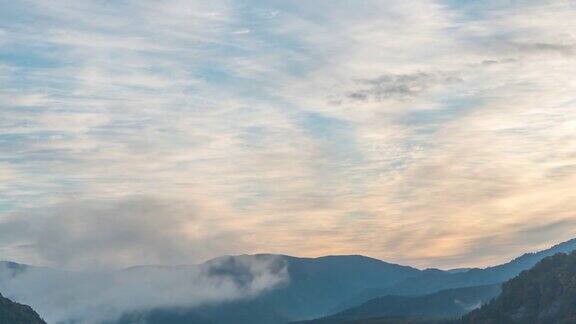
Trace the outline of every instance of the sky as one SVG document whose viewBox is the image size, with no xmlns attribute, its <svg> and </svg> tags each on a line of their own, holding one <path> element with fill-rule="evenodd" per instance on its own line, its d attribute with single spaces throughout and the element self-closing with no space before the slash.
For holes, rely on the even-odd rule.
<svg viewBox="0 0 576 324">
<path fill-rule="evenodd" d="M 220 255 L 266 252 L 310 257 L 331 254 L 360 254 L 410 266 L 447 268 L 490 265 L 576 237 L 576 0 L 525 0 L 315 0 L 311 1 L 215 0 L 17 0 L 0 2 L 0 259 L 71 269 L 119 268 L 140 264 L 195 264 Z"/>
</svg>

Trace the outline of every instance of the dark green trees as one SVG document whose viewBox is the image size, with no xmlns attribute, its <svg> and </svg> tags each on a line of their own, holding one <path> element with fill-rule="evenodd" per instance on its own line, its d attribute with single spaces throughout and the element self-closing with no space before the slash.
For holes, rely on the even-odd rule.
<svg viewBox="0 0 576 324">
<path fill-rule="evenodd" d="M 46 324 L 44 320 L 29 306 L 16 303 L 4 297 L 0 293 L 0 324 Z"/>
<path fill-rule="evenodd" d="M 531 269 L 523 272 L 518 276 L 504 283 L 501 295 L 495 300 L 481 308 L 470 313 L 462 319 L 462 324 L 511 324 L 515 323 L 530 324 L 559 323 L 576 323 L 576 251 L 569 254 L 558 254 L 544 259 Z"/>
</svg>

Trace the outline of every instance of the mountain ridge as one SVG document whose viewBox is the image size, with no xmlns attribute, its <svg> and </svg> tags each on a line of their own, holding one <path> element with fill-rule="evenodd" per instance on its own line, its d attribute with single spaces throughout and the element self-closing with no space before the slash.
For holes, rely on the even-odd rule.
<svg viewBox="0 0 576 324">
<path fill-rule="evenodd" d="M 349 322 L 374 318 L 399 318 L 412 319 L 424 317 L 431 318 L 449 318 L 461 316 L 478 307 L 490 301 L 500 293 L 500 285 L 491 285 L 489 286 L 481 286 L 447 289 L 427 295 L 419 296 L 393 296 L 389 295 L 375 298 L 368 301 L 360 305 L 326 317 L 309 321 L 296 322 L 302 324 L 324 324 Z"/>
<path fill-rule="evenodd" d="M 434 269 L 434 268 L 422 270 L 421 275 L 399 283 L 391 287 L 380 289 L 370 289 L 365 291 L 340 305 L 334 309 L 334 313 L 342 311 L 348 308 L 356 306 L 376 297 L 388 295 L 411 296 L 425 295 L 447 289 L 456 288 L 489 285 L 501 283 L 516 276 L 522 271 L 530 268 L 545 257 L 553 255 L 560 252 L 570 252 L 576 249 L 576 239 L 570 240 L 556 244 L 544 250 L 533 252 L 525 253 L 507 262 L 498 265 L 481 268 L 473 268 L 463 271 L 453 272 L 449 270 Z"/>
<path fill-rule="evenodd" d="M 359 306 L 373 298 L 387 295 L 408 296 L 422 296 L 445 290 L 460 288 L 498 284 L 521 271 L 526 269 L 548 255 L 558 252 L 576 249 L 576 238 L 553 246 L 548 249 L 533 253 L 526 253 L 506 263 L 486 268 L 443 270 L 431 268 L 423 270 L 356 254 L 346 255 L 332 255 L 316 257 L 298 257 L 265 253 L 218 257 L 197 265 L 159 266 L 149 265 L 131 267 L 120 270 L 107 272 L 111 275 L 122 272 L 153 270 L 163 272 L 183 268 L 198 268 L 209 275 L 226 276 L 237 279 L 241 285 L 243 280 L 250 280 L 242 270 L 244 265 L 255 260 L 273 258 L 275 267 L 285 266 L 290 279 L 288 283 L 244 300 L 228 301 L 215 305 L 206 305 L 189 308 L 175 308 L 165 307 L 145 309 L 125 315 L 120 323 L 135 323 L 144 319 L 149 320 L 149 324 L 165 323 L 169 319 L 170 323 L 189 323 L 193 318 L 201 322 L 265 324 L 307 320 L 324 317 L 352 307 Z M 0 263 L 4 266 L 7 280 L 29 269 L 35 269 L 39 271 L 60 271 L 49 268 L 37 267 L 11 262 Z M 255 315 L 263 320 L 254 319 Z M 347 302 L 350 306 L 343 308 Z"/>
<path fill-rule="evenodd" d="M 524 271 L 519 275 L 503 284 L 500 296 L 491 302 L 463 317 L 457 324 L 513 324 L 576 323 L 576 307 L 573 302 L 576 298 L 576 250 L 568 254 L 560 253 L 546 257 L 529 270 Z"/>
<path fill-rule="evenodd" d="M 0 323 L 11 324 L 47 324 L 30 306 L 18 303 L 11 300 L 5 297 L 0 293 Z"/>
</svg>

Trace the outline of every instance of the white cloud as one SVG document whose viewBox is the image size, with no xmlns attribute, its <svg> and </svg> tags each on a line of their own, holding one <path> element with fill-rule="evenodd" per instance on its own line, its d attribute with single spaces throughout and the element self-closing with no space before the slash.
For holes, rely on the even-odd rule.
<svg viewBox="0 0 576 324">
<path fill-rule="evenodd" d="M 192 201 L 201 218 L 209 221 L 248 240 L 256 237 L 267 245 L 243 247 L 250 251 L 308 254 L 363 253 L 397 262 L 446 266 L 485 264 L 571 236 L 571 229 L 530 242 L 514 228 L 523 221 L 539 226 L 570 219 L 575 149 L 573 144 L 574 68 L 574 7 L 564 1 L 526 1 L 449 5 L 436 1 L 318 1 L 307 3 L 209 1 L 126 2 L 104 5 L 91 1 L 48 2 L 39 0 L 13 3 L 25 17 L 41 17 L 30 29 L 16 16 L 7 20 L 0 52 L 28 54 L 28 63 L 3 58 L 0 80 L 1 128 L 0 156 L 11 173 L 0 189 L 10 210 L 15 213 L 69 201 L 122 201 L 126 195 L 144 194 Z M 507 255 L 495 248 L 470 253 L 474 244 L 499 232 L 501 244 L 511 246 Z M 378 94 L 380 100 L 349 100 L 350 93 Z M 220 246 L 203 254 L 200 258 L 227 252 L 229 247 Z M 86 263 L 77 253 L 57 262 Z M 148 257 L 136 256 L 130 262 L 146 262 Z"/>
<path fill-rule="evenodd" d="M 72 322 L 85 324 L 100 323 L 117 320 L 122 316 L 141 311 L 159 308 L 174 308 L 185 307 L 192 310 L 197 307 L 218 304 L 243 299 L 253 298 L 268 290 L 284 284 L 288 280 L 286 268 L 283 260 L 268 256 L 254 258 L 237 258 L 232 274 L 219 274 L 220 269 L 226 269 L 225 259 L 216 260 L 200 266 L 185 266 L 169 268 L 159 267 L 145 267 L 133 268 L 115 272 L 66 272 L 45 268 L 27 268 L 22 271 L 16 271 L 7 264 L 0 264 L 0 287 L 4 295 L 32 306 L 49 323 L 61 323 Z M 247 280 L 241 281 L 233 275 L 242 276 Z"/>
</svg>

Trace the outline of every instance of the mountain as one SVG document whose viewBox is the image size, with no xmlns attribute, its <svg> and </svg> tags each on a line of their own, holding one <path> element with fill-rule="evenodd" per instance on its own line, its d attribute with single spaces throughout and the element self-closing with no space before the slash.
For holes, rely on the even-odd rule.
<svg viewBox="0 0 576 324">
<path fill-rule="evenodd" d="M 46 324 L 38 314 L 29 306 L 20 304 L 12 301 L 4 297 L 0 293 L 0 323 L 13 324 Z"/>
<path fill-rule="evenodd" d="M 340 323 L 379 318 L 397 318 L 407 319 L 430 318 L 439 318 L 437 319 L 459 317 L 495 298 L 500 292 L 500 285 L 490 285 L 443 290 L 429 295 L 419 296 L 385 296 L 373 299 L 359 306 L 351 308 L 333 315 L 319 319 L 305 322 L 311 324 Z"/>
<path fill-rule="evenodd" d="M 113 322 L 107 322 L 106 324 L 132 323 L 136 324 L 145 323 L 168 324 L 175 323 L 206 324 L 215 324 L 215 322 L 194 311 L 175 308 L 170 308 L 166 309 L 140 312 L 131 313 L 125 315 L 117 321 Z"/>
<path fill-rule="evenodd" d="M 30 266 L 8 261 L 0 261 L 0 269 L 2 272 L 2 277 L 6 277 L 13 278 L 18 275 L 21 274 L 31 267 Z"/>
<path fill-rule="evenodd" d="M 213 305 L 209 305 L 191 308 L 161 308 L 127 314 L 117 321 L 108 324 L 177 324 L 181 323 L 192 324 L 209 324 L 232 323 L 288 323 L 290 320 L 277 313 L 267 305 L 263 305 L 254 301 L 236 301 Z"/>
<path fill-rule="evenodd" d="M 201 323 L 284 323 L 296 320 L 310 319 L 328 315 L 335 306 L 370 287 L 384 288 L 420 274 L 420 270 L 361 256 L 328 256 L 317 258 L 300 258 L 288 256 L 258 254 L 220 257 L 199 265 L 169 266 L 141 266 L 105 273 L 91 273 L 69 272 L 5 262 L 0 265 L 0 291 L 10 292 L 11 296 L 21 294 L 21 298 L 48 316 L 56 307 L 60 319 L 69 309 L 70 313 L 90 311 L 77 302 L 70 302 L 76 307 L 73 311 L 66 307 L 62 296 L 81 294 L 77 298 L 90 297 L 93 303 L 98 303 L 117 311 L 128 305 L 129 313 L 124 313 L 118 323 Z M 109 305 L 101 299 L 102 293 L 91 294 L 89 289 L 96 289 L 100 283 L 103 290 L 116 288 L 110 286 L 110 282 L 130 283 L 128 290 L 137 290 L 160 296 L 143 296 L 142 300 L 170 300 L 170 291 L 139 288 L 135 278 L 147 278 L 171 282 L 186 278 L 192 273 L 201 273 L 204 278 L 210 278 L 215 282 L 221 280 L 232 280 L 239 287 L 249 287 L 254 284 L 254 274 L 249 271 L 246 265 L 267 263 L 275 268 L 285 268 L 288 281 L 256 295 L 249 293 L 240 300 L 232 298 L 216 303 L 211 302 L 192 307 L 154 307 L 134 308 L 133 303 L 114 293 L 114 300 L 120 300 L 120 305 L 111 300 Z M 47 299 L 29 290 L 28 286 L 37 287 L 40 292 L 52 293 L 59 282 L 70 285 L 68 292 L 55 293 L 58 304 L 46 303 Z M 162 289 L 162 284 L 156 283 L 150 286 Z M 270 264 L 263 260 L 274 260 Z M 40 287 L 35 284 L 42 280 Z M 145 281 L 140 284 L 149 286 Z"/>
<path fill-rule="evenodd" d="M 414 296 L 424 295 L 447 289 L 498 284 L 517 276 L 521 271 L 526 270 L 532 267 L 538 262 L 544 258 L 559 253 L 566 253 L 576 250 L 576 238 L 572 240 L 556 245 L 548 249 L 535 253 L 527 253 L 507 263 L 482 269 L 475 268 L 468 270 L 448 271 L 444 271 L 436 269 L 428 269 L 421 272 L 419 276 L 410 278 L 392 286 L 383 289 L 377 288 L 367 289 L 353 298 L 344 302 L 336 308 L 334 313 L 359 305 L 371 299 L 382 296 L 389 295 Z"/>
<path fill-rule="evenodd" d="M 342 302 L 368 288 L 378 287 L 382 288 L 389 287 L 395 284 L 419 275 L 421 271 L 410 267 L 401 266 L 362 256 L 329 256 L 312 259 L 308 258 L 285 257 L 291 284 L 287 286 L 273 291 L 260 297 L 264 301 L 273 303 L 275 308 L 288 317 L 299 319 L 314 318 L 327 314 Z"/>
<path fill-rule="evenodd" d="M 559 253 L 566 253 L 576 250 L 576 239 L 574 239 L 536 253 L 527 253 L 507 263 L 500 265 L 483 269 L 472 269 L 464 272 L 454 273 L 435 271 L 424 272 L 420 277 L 402 282 L 389 289 L 393 293 L 405 295 L 417 295 L 434 292 L 443 289 L 462 287 L 494 284 L 503 282 L 516 276 L 522 271 L 530 268 L 544 258 Z"/>
<path fill-rule="evenodd" d="M 531 269 L 510 280 L 503 284 L 501 295 L 492 302 L 477 310 L 472 312 L 464 317 L 458 324 L 512 324 L 516 323 L 529 324 L 560 323 L 576 323 L 576 251 L 569 254 L 560 253 L 544 259 Z"/>
<path fill-rule="evenodd" d="M 125 316 L 120 323 L 137 323 L 138 319 L 145 318 L 147 324 L 180 323 L 192 323 L 188 317 L 198 318 L 197 322 L 210 321 L 217 323 L 284 323 L 297 320 L 311 319 L 327 315 L 339 304 L 366 289 L 372 287 L 388 287 L 409 278 L 419 275 L 421 271 L 410 267 L 387 263 L 383 261 L 362 256 L 328 256 L 317 258 L 300 258 L 282 255 L 273 255 L 286 265 L 290 280 L 288 284 L 267 292 L 251 300 L 224 303 L 216 306 L 204 306 L 186 310 L 180 309 L 174 312 L 181 317 L 171 317 L 169 321 L 163 321 L 157 314 L 171 314 L 170 309 L 157 309 L 142 313 Z M 208 268 L 210 272 L 241 277 L 239 271 L 240 265 L 255 259 L 273 257 L 262 254 L 221 257 L 207 262 L 200 267 Z"/>
<path fill-rule="evenodd" d="M 57 319 L 67 315 L 71 308 L 67 306 L 68 297 L 81 298 L 89 295 L 93 303 L 86 306 L 75 299 L 70 302 L 76 308 L 70 313 L 82 314 L 86 311 L 98 313 L 98 309 L 91 306 L 108 307 L 123 316 L 113 324 L 144 323 L 152 324 L 179 323 L 249 323 L 254 324 L 283 323 L 321 318 L 347 310 L 349 314 L 355 312 L 376 316 L 375 320 L 394 323 L 422 321 L 424 316 L 462 315 L 463 310 L 485 300 L 480 294 L 484 286 L 493 286 L 508 280 L 547 256 L 576 249 L 576 239 L 537 253 L 526 254 L 505 264 L 483 269 L 457 269 L 449 272 L 436 269 L 420 270 L 358 255 L 301 258 L 282 255 L 271 255 L 263 254 L 220 257 L 199 265 L 179 266 L 142 266 L 105 273 L 73 273 L 47 268 L 40 268 L 4 262 L 0 264 L 0 291 L 31 305 L 49 319 L 57 305 Z M 215 282 L 231 281 L 241 289 L 250 287 L 255 283 L 254 272 L 247 271 L 246 264 L 259 264 L 264 259 L 274 259 L 273 268 L 281 268 L 290 279 L 267 289 L 240 294 L 241 298 L 226 298 L 211 302 L 192 302 L 193 306 L 186 306 L 186 294 L 175 303 L 171 290 L 164 287 L 178 287 L 180 281 L 189 284 L 188 279 L 199 278 L 196 273 Z M 52 300 L 44 295 L 56 291 L 60 283 L 68 285 L 70 289 L 59 294 Z M 114 283 L 122 282 L 130 285 L 131 289 L 116 291 Z M 142 296 L 132 295 L 120 296 L 123 291 L 142 292 Z M 455 297 L 466 303 L 455 306 Z M 110 293 L 111 300 L 101 291 Z M 163 283 L 156 282 L 160 277 Z"/>
</svg>

